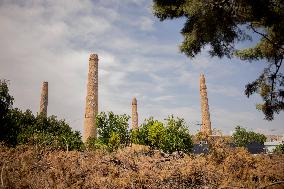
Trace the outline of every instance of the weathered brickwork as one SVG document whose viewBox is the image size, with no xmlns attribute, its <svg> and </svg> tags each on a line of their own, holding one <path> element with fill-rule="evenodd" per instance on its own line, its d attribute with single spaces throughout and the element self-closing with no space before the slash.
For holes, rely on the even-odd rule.
<svg viewBox="0 0 284 189">
<path fill-rule="evenodd" d="M 43 115 L 47 116 L 47 112 L 48 100 L 48 82 L 43 82 L 42 87 L 41 93 L 40 104 L 40 109 L 39 113 Z"/>
<path fill-rule="evenodd" d="M 96 116 L 98 113 L 98 59 L 99 61 L 98 56 L 97 54 L 91 54 L 89 58 L 89 66 L 88 81 L 87 86 L 86 105 L 85 110 L 84 127 L 83 138 L 83 142 L 86 142 L 89 137 L 96 137 L 97 133 L 96 132 Z"/>
<path fill-rule="evenodd" d="M 210 135 L 212 134 L 211 124 L 210 117 L 209 106 L 208 102 L 207 93 L 206 89 L 207 89 L 205 81 L 205 78 L 203 74 L 201 74 L 200 77 L 200 90 L 201 104 L 202 122 L 201 129 L 200 131 L 205 134 Z"/>
<path fill-rule="evenodd" d="M 132 100 L 132 128 L 133 130 L 138 129 L 138 119 L 137 104 L 137 99 L 134 97 Z"/>
</svg>

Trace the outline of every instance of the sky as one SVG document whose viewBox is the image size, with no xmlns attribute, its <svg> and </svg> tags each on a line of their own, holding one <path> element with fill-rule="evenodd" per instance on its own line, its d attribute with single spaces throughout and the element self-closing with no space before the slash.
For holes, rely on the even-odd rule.
<svg viewBox="0 0 284 189">
<path fill-rule="evenodd" d="M 131 99 L 136 96 L 138 103 L 139 124 L 151 116 L 162 121 L 170 115 L 178 116 L 185 119 L 191 133 L 195 133 L 199 130 L 201 119 L 199 88 L 199 74 L 205 73 L 212 127 L 221 130 L 226 134 L 231 133 L 237 125 L 265 134 L 284 134 L 284 121 L 283 112 L 276 116 L 274 121 L 265 121 L 263 113 L 255 109 L 255 105 L 262 101 L 257 95 L 247 98 L 244 94 L 244 88 L 247 83 L 256 79 L 265 66 L 263 62 L 248 63 L 237 59 L 217 58 L 211 58 L 206 47 L 201 54 L 191 59 L 180 53 L 178 45 L 182 42 L 183 38 L 180 32 L 185 20 L 179 19 L 160 22 L 151 12 L 152 1 L 146 0 L 53 0 L 0 0 L 0 78 L 9 80 L 10 93 L 15 99 L 14 106 L 23 110 L 30 109 L 35 115 L 39 110 L 41 87 L 43 81 L 49 81 L 49 91 L 48 115 L 55 115 L 61 119 L 65 119 L 73 129 L 82 132 L 85 103 L 89 54 L 96 53 L 99 57 L 99 111 L 112 111 L 117 114 L 126 114 L 131 115 Z M 240 43 L 238 47 L 249 47 L 250 43 Z"/>
</svg>

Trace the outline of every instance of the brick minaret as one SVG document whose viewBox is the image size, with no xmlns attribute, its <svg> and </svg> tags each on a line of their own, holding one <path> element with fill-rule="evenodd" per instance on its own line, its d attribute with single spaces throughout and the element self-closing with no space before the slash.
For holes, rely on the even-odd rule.
<svg viewBox="0 0 284 189">
<path fill-rule="evenodd" d="M 133 130 L 138 129 L 138 120 L 137 105 L 137 101 L 135 97 L 132 99 L 132 128 Z"/>
<path fill-rule="evenodd" d="M 91 54 L 89 58 L 89 68 L 88 79 L 87 88 L 86 103 L 85 112 L 84 125 L 83 142 L 86 142 L 89 137 L 96 137 L 96 116 L 98 112 L 98 59 L 99 61 L 98 56 L 97 54 Z"/>
<path fill-rule="evenodd" d="M 42 87 L 41 93 L 40 104 L 40 109 L 39 113 L 45 116 L 47 116 L 47 112 L 48 100 L 48 82 L 43 82 Z"/>
<path fill-rule="evenodd" d="M 211 125 L 209 109 L 206 87 L 205 80 L 205 78 L 203 74 L 201 74 L 200 77 L 200 89 L 201 105 L 202 119 L 201 132 L 206 134 L 210 135 L 212 134 Z"/>
</svg>

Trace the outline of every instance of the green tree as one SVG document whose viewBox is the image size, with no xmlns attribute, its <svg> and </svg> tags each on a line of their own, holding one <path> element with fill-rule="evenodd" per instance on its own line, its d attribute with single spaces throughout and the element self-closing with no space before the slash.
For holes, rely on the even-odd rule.
<svg viewBox="0 0 284 189">
<path fill-rule="evenodd" d="M 193 143 L 191 135 L 190 135 L 185 122 L 184 119 L 178 118 L 174 118 L 174 116 L 169 116 L 166 120 L 165 138 L 163 142 L 163 146 L 162 147 L 163 151 L 170 153 L 174 152 L 175 151 L 182 151 L 186 153 L 190 153 L 193 146 Z"/>
<path fill-rule="evenodd" d="M 83 150 L 83 144 L 81 140 L 81 134 L 77 131 L 72 131 L 71 127 L 63 120 L 58 120 L 56 116 L 46 117 L 42 115 L 35 116 L 33 122 L 27 123 L 22 120 L 27 120 L 27 118 L 31 118 L 33 116 L 30 111 L 29 115 L 23 114 L 23 119 L 17 123 L 20 128 L 19 135 L 18 133 L 17 140 L 18 144 L 25 144 L 45 146 L 49 146 L 57 149 L 72 150 Z"/>
<path fill-rule="evenodd" d="M 8 85 L 6 80 L 0 80 L 0 141 L 13 146 L 14 144 L 15 146 L 17 142 L 16 137 L 19 130 L 15 125 L 11 124 L 11 122 L 13 119 L 11 117 L 11 112 L 14 98 L 9 94 L 9 90 Z"/>
<path fill-rule="evenodd" d="M 47 146 L 52 147 L 57 149 L 74 150 L 79 150 L 83 149 L 83 145 L 79 131 L 72 131 L 71 127 L 63 120 L 59 120 L 54 116 L 46 117 L 42 115 L 34 116 L 30 110 L 23 112 L 21 110 L 12 107 L 14 97 L 10 96 L 8 87 L 6 81 L 0 81 L 0 104 L 1 108 L 0 129 L 0 141 L 4 143 L 9 146 L 14 146 L 20 144 L 27 144 L 34 145 Z"/>
<path fill-rule="evenodd" d="M 131 141 L 132 143 L 144 145 L 149 146 L 151 145 L 151 140 L 150 142 L 148 135 L 149 137 L 149 129 L 155 122 L 159 122 L 156 120 L 155 121 L 153 117 L 149 117 L 151 118 L 145 120 L 144 122 L 138 130 L 132 130 L 131 133 Z"/>
<path fill-rule="evenodd" d="M 151 125 L 149 126 L 148 131 L 148 139 L 150 142 L 150 147 L 156 148 L 158 149 L 162 148 L 165 138 L 165 128 L 163 124 L 163 123 L 156 121 Z"/>
<path fill-rule="evenodd" d="M 7 83 L 7 81 L 5 80 L 0 80 L 0 120 L 1 120 L 7 115 L 8 111 L 12 108 L 14 98 L 13 100 L 13 98 L 9 93 L 9 89 Z"/>
<path fill-rule="evenodd" d="M 247 131 L 246 129 L 239 126 L 237 126 L 233 134 L 233 140 L 235 144 L 239 147 L 244 147 L 249 144 L 253 142 L 257 142 L 263 144 L 266 140 L 266 139 L 265 135 L 257 133 L 251 131 Z"/>
<path fill-rule="evenodd" d="M 193 142 L 185 123 L 184 119 L 176 118 L 169 116 L 166 120 L 166 125 L 160 122 L 151 117 L 145 121 L 139 129 L 131 131 L 131 139 L 132 143 L 140 144 L 149 146 L 154 149 L 159 149 L 165 152 L 170 153 L 177 151 L 182 151 L 186 153 L 190 152 L 193 146 Z"/>
<path fill-rule="evenodd" d="M 107 146 L 108 146 L 110 151 L 117 149 L 120 146 L 126 146 L 129 142 L 130 139 L 128 129 L 128 121 L 130 117 L 126 114 L 122 115 L 116 115 L 112 112 L 108 112 L 108 114 L 104 113 L 106 112 L 101 112 L 101 113 L 97 115 L 96 119 L 98 134 L 98 140 L 97 144 L 103 144 Z"/>
<path fill-rule="evenodd" d="M 205 1 L 193 0 L 153 0 L 153 13 L 162 21 L 168 19 L 185 18 L 186 21 L 181 31 L 184 39 L 180 47 L 181 52 L 186 54 L 189 57 L 194 57 L 206 46 L 210 47 L 209 55 L 220 57 L 226 56 L 230 58 L 234 56 L 238 57 L 243 60 L 253 61 L 258 60 L 266 60 L 267 66 L 256 80 L 246 85 L 245 90 L 245 94 L 249 97 L 256 92 L 263 98 L 263 103 L 257 105 L 257 109 L 261 110 L 265 114 L 265 119 L 270 120 L 274 119 L 274 114 L 284 110 L 284 80 L 283 69 L 281 69 L 284 53 L 284 4 L 282 0 L 260 0 L 256 1 L 238 0 L 209 0 Z M 243 41 L 252 39 L 252 34 L 257 34 L 259 39 L 256 45 L 250 48 L 240 49 L 236 49 L 236 43 Z"/>
</svg>

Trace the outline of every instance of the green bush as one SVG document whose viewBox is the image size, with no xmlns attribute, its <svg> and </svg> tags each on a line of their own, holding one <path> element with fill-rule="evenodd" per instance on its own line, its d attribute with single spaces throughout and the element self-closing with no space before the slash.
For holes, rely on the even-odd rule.
<svg viewBox="0 0 284 189">
<path fill-rule="evenodd" d="M 130 139 L 128 129 L 128 121 L 130 117 L 126 114 L 122 115 L 116 115 L 112 112 L 108 112 L 108 114 L 104 113 L 106 112 L 101 112 L 101 113 L 97 115 L 96 120 L 98 135 L 97 142 L 93 143 L 96 144 L 102 144 L 108 147 L 108 150 L 111 151 L 115 150 L 122 146 L 126 146 L 130 141 Z M 89 148 L 92 149 L 92 147 Z"/>
<path fill-rule="evenodd" d="M 15 146 L 19 144 L 27 144 L 41 146 L 47 146 L 58 149 L 73 150 L 82 150 L 84 146 L 83 145 L 79 131 L 72 131 L 71 127 L 63 120 L 59 120 L 54 116 L 47 117 L 40 115 L 34 116 L 30 110 L 23 112 L 17 108 L 13 109 L 12 107 L 13 101 L 13 97 L 9 96 L 9 91 L 7 85 L 5 81 L 0 81 L 0 90 L 1 88 L 0 97 L 1 103 L 0 101 L 1 108 L 6 109 L 1 113 L 0 124 L 0 141 L 9 146 Z"/>
<path fill-rule="evenodd" d="M 166 120 L 167 121 L 166 125 L 165 135 L 163 143 L 162 150 L 166 152 L 171 153 L 175 151 L 182 151 L 186 153 L 190 153 L 193 146 L 193 143 L 191 135 L 190 135 L 185 123 L 184 119 L 176 118 L 176 120 L 173 116 L 169 116 Z"/>
<path fill-rule="evenodd" d="M 145 123 L 137 130 L 131 131 L 131 139 L 132 143 L 145 145 L 149 146 L 154 149 L 159 149 L 167 153 L 171 153 L 175 151 L 182 151 L 186 153 L 190 153 L 193 146 L 193 142 L 185 123 L 184 119 L 176 118 L 169 116 L 166 120 L 166 125 L 152 118 L 145 120 Z"/>
<path fill-rule="evenodd" d="M 86 143 L 85 144 L 86 149 L 90 151 L 92 151 L 100 149 L 105 151 L 109 151 L 108 146 L 102 142 L 103 141 L 97 139 L 94 137 L 89 137 Z"/>
<path fill-rule="evenodd" d="M 284 154 L 284 144 L 282 144 L 278 145 L 274 150 L 274 153 L 279 154 Z"/>
<path fill-rule="evenodd" d="M 257 142 L 261 144 L 265 144 L 263 143 L 267 140 L 266 139 L 265 135 L 257 133 L 251 131 L 247 131 L 246 129 L 239 126 L 238 125 L 235 129 L 235 132 L 233 134 L 233 139 L 235 144 L 239 147 L 244 147 L 249 144 L 253 142 Z"/>
<path fill-rule="evenodd" d="M 148 135 L 149 137 L 149 129 L 155 122 L 159 122 L 156 120 L 155 121 L 153 117 L 149 117 L 151 118 L 145 120 L 145 121 L 142 125 L 138 130 L 131 130 L 131 139 L 132 143 L 137 144 L 145 145 L 147 146 L 151 146 L 151 140 L 150 142 Z"/>
</svg>

